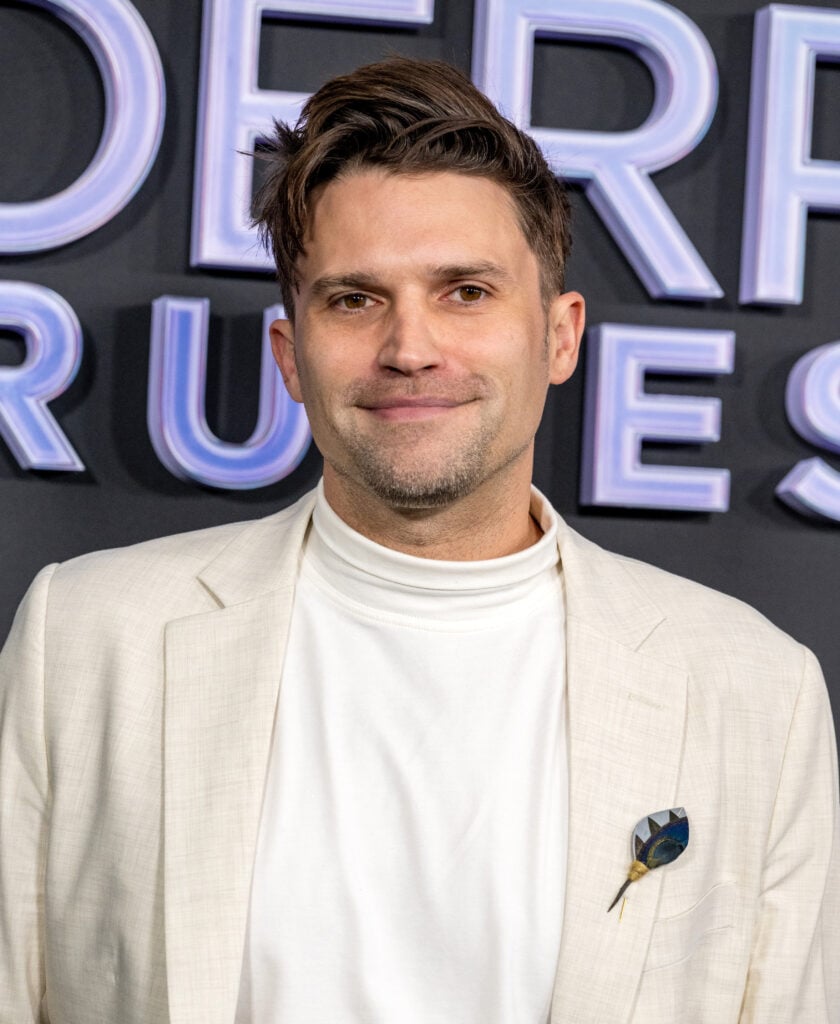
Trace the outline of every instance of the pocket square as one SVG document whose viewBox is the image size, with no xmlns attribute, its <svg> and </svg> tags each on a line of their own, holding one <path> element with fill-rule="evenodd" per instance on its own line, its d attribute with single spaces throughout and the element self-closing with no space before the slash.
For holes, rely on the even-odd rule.
<svg viewBox="0 0 840 1024">
<path fill-rule="evenodd" d="M 627 878 L 609 907 L 607 913 L 611 911 L 631 883 L 636 881 L 652 870 L 676 860 L 687 847 L 689 839 L 689 822 L 684 808 L 680 807 L 656 812 L 641 819 L 633 830 L 633 845 L 634 859 L 630 867 Z"/>
</svg>

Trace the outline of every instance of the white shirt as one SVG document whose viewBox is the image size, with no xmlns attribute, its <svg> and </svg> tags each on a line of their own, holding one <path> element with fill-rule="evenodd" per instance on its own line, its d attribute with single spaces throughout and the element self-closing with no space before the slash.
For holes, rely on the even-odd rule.
<svg viewBox="0 0 840 1024">
<path fill-rule="evenodd" d="M 546 1024 L 562 928 L 567 836 L 564 611 L 554 512 L 536 491 L 531 510 L 545 532 L 539 543 L 511 556 L 480 562 L 445 562 L 413 557 L 376 544 L 353 531 L 330 509 L 320 491 L 295 596 L 257 849 L 237 1024 Z"/>
</svg>

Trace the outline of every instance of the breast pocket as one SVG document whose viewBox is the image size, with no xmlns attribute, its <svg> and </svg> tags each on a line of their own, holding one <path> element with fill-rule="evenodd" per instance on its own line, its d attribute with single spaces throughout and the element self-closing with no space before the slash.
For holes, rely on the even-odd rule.
<svg viewBox="0 0 840 1024">
<path fill-rule="evenodd" d="M 692 907 L 680 914 L 657 921 L 654 927 L 644 972 L 654 971 L 689 959 L 702 943 L 717 933 L 734 927 L 736 906 L 736 887 L 733 882 L 717 884 L 711 889 Z"/>
</svg>

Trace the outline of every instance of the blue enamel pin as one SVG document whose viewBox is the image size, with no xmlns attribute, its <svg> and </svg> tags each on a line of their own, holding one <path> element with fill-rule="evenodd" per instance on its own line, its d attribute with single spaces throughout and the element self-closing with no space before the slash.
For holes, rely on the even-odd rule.
<svg viewBox="0 0 840 1024">
<path fill-rule="evenodd" d="M 630 867 L 627 878 L 607 911 L 611 911 L 631 883 L 636 881 L 651 870 L 676 860 L 687 847 L 689 840 L 689 821 L 683 807 L 660 811 L 647 816 L 639 821 L 633 830 L 633 849 L 635 858 Z"/>
</svg>

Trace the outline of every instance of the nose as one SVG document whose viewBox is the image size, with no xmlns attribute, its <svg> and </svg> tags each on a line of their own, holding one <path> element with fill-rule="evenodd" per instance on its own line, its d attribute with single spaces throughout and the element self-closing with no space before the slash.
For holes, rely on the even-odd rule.
<svg viewBox="0 0 840 1024">
<path fill-rule="evenodd" d="M 420 304 L 406 303 L 393 308 L 387 322 L 386 331 L 378 356 L 378 363 L 381 368 L 409 376 L 440 366 L 444 360 L 428 312 L 423 310 Z"/>
</svg>

